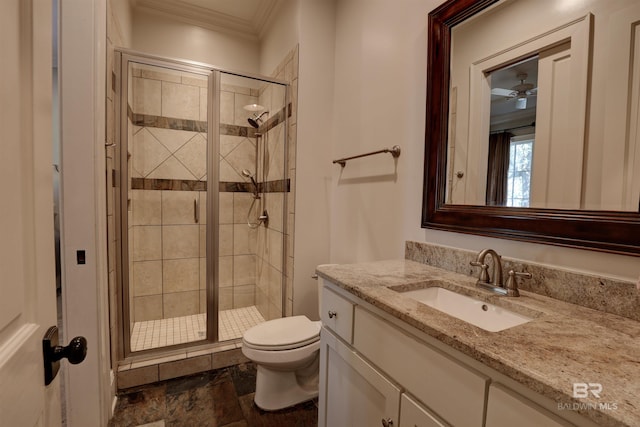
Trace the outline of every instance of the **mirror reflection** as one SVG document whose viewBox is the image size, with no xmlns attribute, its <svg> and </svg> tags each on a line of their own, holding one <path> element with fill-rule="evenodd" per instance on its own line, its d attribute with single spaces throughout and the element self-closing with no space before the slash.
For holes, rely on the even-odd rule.
<svg viewBox="0 0 640 427">
<path fill-rule="evenodd" d="M 454 26 L 451 33 L 450 98 L 445 200 L 446 204 L 584 210 L 639 211 L 640 199 L 640 59 L 633 53 L 640 40 L 637 24 L 640 20 L 640 6 L 637 1 L 582 0 L 569 3 L 549 0 L 505 0 Z"/>
<path fill-rule="evenodd" d="M 535 139 L 535 127 L 537 96 L 537 56 L 508 67 L 491 72 L 491 93 L 489 145 L 487 171 L 486 205 L 493 206 L 530 207 L 532 162 Z"/>
</svg>

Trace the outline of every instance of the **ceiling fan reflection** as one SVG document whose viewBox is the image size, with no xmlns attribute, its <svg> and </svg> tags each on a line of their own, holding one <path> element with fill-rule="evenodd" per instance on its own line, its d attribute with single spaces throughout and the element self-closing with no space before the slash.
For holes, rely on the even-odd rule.
<svg viewBox="0 0 640 427">
<path fill-rule="evenodd" d="M 527 75 L 526 73 L 521 73 L 516 76 L 520 80 L 520 84 L 514 86 L 510 89 L 498 88 L 493 88 L 490 94 L 505 97 L 509 101 L 515 98 L 516 102 L 515 109 L 526 109 L 527 105 L 527 98 L 529 97 L 536 96 L 538 88 L 533 86 L 535 84 L 526 83 Z"/>
</svg>

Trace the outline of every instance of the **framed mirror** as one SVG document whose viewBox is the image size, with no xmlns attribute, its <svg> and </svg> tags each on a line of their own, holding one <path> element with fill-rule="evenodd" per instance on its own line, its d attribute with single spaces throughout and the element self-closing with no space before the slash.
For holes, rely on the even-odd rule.
<svg viewBox="0 0 640 427">
<path fill-rule="evenodd" d="M 529 12 L 522 19 L 522 24 L 510 17 L 511 26 L 526 28 L 521 32 L 500 35 L 509 7 L 528 3 L 508 0 L 449 0 L 429 14 L 429 22 L 424 189 L 421 227 L 640 256 L 640 169 L 637 164 L 640 157 L 639 115 L 640 60 L 631 53 L 638 42 L 640 6 L 634 1 L 615 2 L 620 8 L 609 12 L 606 0 L 585 0 L 581 2 L 554 2 L 554 7 L 567 7 L 566 15 L 557 22 L 538 20 Z M 496 185 L 488 146 L 496 124 L 491 120 L 492 101 L 500 99 L 518 106 L 537 104 L 537 111 L 523 119 L 528 123 L 511 125 L 507 138 L 529 161 L 530 186 L 511 199 L 493 194 Z M 475 38 L 486 25 L 491 25 L 491 35 L 500 42 L 494 46 L 480 41 L 483 52 L 465 62 L 458 59 L 466 41 L 458 35 L 469 31 Z M 568 84 L 549 84 L 545 67 L 553 72 L 564 73 Z M 553 56 L 572 59 L 570 67 L 548 66 L 544 61 Z M 552 87 L 569 87 L 565 92 L 553 92 Z M 594 27 L 594 22 L 605 22 L 608 27 Z M 621 165 L 613 167 L 613 156 Z M 511 132 L 521 125 L 523 131 Z M 554 170 L 560 174 L 553 181 Z M 478 52 L 477 46 L 467 51 Z M 498 187 L 508 187 L 503 181 Z M 510 83 L 505 78 L 517 79 Z"/>
</svg>

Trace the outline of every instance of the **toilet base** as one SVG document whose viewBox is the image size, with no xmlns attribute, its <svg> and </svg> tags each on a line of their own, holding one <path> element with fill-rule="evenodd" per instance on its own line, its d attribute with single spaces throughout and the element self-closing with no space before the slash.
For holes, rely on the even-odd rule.
<svg viewBox="0 0 640 427">
<path fill-rule="evenodd" d="M 285 371 L 272 369 L 263 365 L 257 364 L 256 390 L 254 398 L 255 404 L 261 409 L 267 411 L 273 411 L 286 408 L 317 397 L 319 393 L 318 389 L 319 367 L 319 359 L 317 355 L 309 365 L 296 371 Z"/>
</svg>

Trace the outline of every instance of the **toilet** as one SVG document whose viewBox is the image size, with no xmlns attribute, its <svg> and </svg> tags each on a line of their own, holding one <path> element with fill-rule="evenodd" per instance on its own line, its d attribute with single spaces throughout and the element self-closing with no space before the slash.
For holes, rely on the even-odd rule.
<svg viewBox="0 0 640 427">
<path fill-rule="evenodd" d="M 318 397 L 320 333 L 321 321 L 312 321 L 305 316 L 293 316 L 266 321 L 245 331 L 242 341 L 242 353 L 257 365 L 256 392 L 253 400 L 259 408 L 269 411 L 281 409 Z"/>
</svg>

